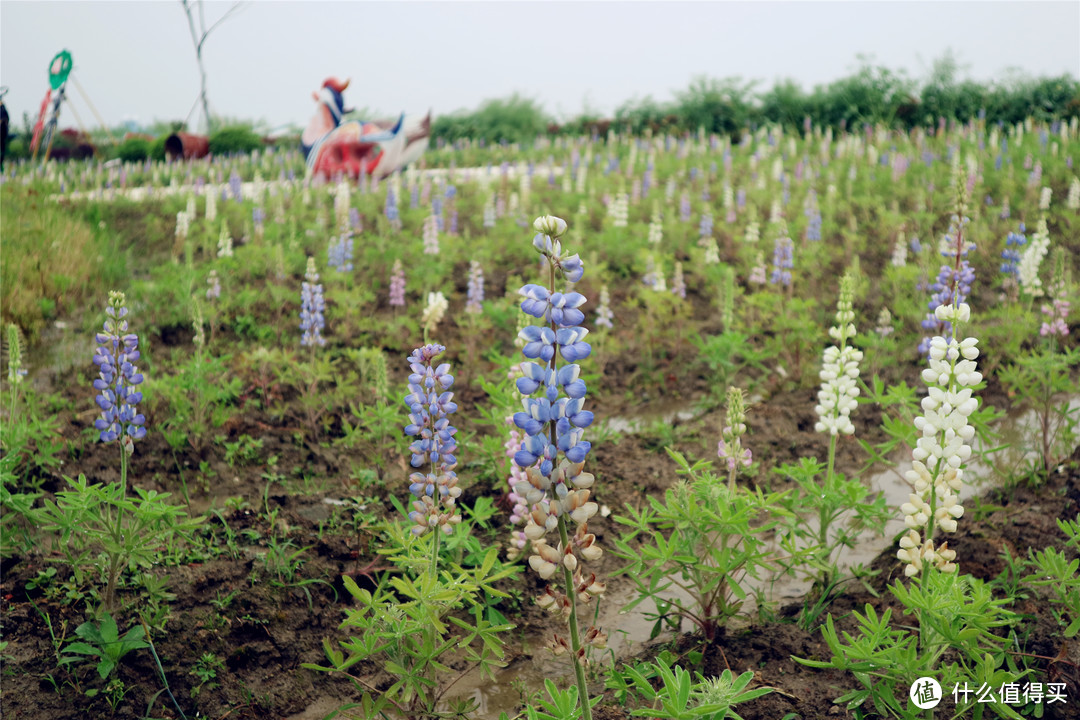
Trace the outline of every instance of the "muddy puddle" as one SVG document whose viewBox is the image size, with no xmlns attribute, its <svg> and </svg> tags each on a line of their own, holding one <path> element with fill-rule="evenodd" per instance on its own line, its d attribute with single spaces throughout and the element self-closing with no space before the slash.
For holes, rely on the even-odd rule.
<svg viewBox="0 0 1080 720">
<path fill-rule="evenodd" d="M 598 423 L 602 431 L 626 435 L 641 434 L 660 424 L 671 425 L 676 422 L 689 422 L 699 418 L 699 411 L 689 405 L 684 401 L 672 401 L 657 406 L 644 413 L 632 416 L 611 416 Z"/>
</svg>

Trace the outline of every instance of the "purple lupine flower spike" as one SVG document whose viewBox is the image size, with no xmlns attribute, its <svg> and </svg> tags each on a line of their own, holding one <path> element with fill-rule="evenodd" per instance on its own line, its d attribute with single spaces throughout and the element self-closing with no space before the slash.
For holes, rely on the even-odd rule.
<svg viewBox="0 0 1080 720">
<path fill-rule="evenodd" d="M 98 378 L 94 380 L 93 386 L 99 393 L 95 399 L 102 415 L 94 422 L 102 442 L 122 441 L 126 454 L 133 453 L 133 441 L 146 437 L 145 418 L 136 408 L 144 395 L 134 388 L 143 382 L 143 376 L 134 364 L 140 357 L 137 334 L 128 332 L 128 310 L 125 306 L 125 295 L 121 292 L 110 292 L 103 331 L 96 334 L 97 347 L 93 359 L 99 373 Z"/>
<path fill-rule="evenodd" d="M 301 340 L 301 345 L 307 347 L 324 346 L 326 341 L 321 332 L 325 326 L 324 313 L 325 308 L 322 285 L 318 282 L 319 276 L 316 270 L 314 258 L 309 256 L 305 277 L 305 281 L 302 285 L 302 299 L 300 328 L 304 331 Z"/>
<path fill-rule="evenodd" d="M 564 612 L 573 631 L 577 633 L 577 603 L 586 603 L 604 592 L 605 584 L 584 573 L 581 561 L 594 561 L 603 553 L 587 523 L 600 509 L 590 498 L 595 478 L 583 468 L 592 444 L 584 440 L 584 430 L 594 422 L 593 414 L 583 409 L 587 389 L 577 362 L 591 353 L 581 309 L 586 299 L 576 292 L 564 292 L 529 284 L 519 292 L 523 296 L 522 311 L 545 322 L 543 326 L 527 326 L 518 333 L 525 342 L 522 353 L 530 361 L 521 363 L 517 389 L 523 395 L 522 410 L 514 414 L 513 422 L 525 435 L 512 459 L 522 472 L 513 488 L 515 499 L 528 508 L 523 539 L 532 542 L 528 564 L 544 580 L 550 580 L 561 567 L 564 581 L 562 590 L 549 586 L 536 601 L 541 607 Z M 549 281 L 553 285 L 557 269 L 567 281 L 576 282 L 583 275 L 583 266 L 577 255 L 565 257 L 559 238 L 566 230 L 566 222 L 547 215 L 534 221 L 538 234 L 532 243 L 544 258 Z M 607 636 L 592 626 L 585 631 L 584 641 L 602 649 Z M 514 534 L 511 547 L 520 550 L 525 542 Z M 570 642 L 575 650 L 583 643 L 575 634 Z M 556 649 L 571 647 L 556 637 Z M 575 525 L 572 535 L 568 523 Z"/>
<path fill-rule="evenodd" d="M 457 464 L 456 428 L 449 424 L 448 416 L 458 410 L 450 389 L 454 381 L 448 362 L 435 365 L 434 360 L 445 351 L 445 346 L 431 344 L 415 349 L 408 359 L 412 372 L 409 377 L 409 392 L 403 400 L 409 409 L 409 424 L 403 429 L 406 435 L 415 438 L 409 448 L 412 455 L 410 463 L 413 468 L 427 468 L 427 472 L 415 472 L 410 475 L 410 491 L 415 497 L 409 517 L 415 523 L 411 532 L 420 536 L 429 529 L 438 528 L 449 535 L 453 526 L 462 520 L 456 509 L 456 501 L 461 493 L 454 470 Z"/>
<path fill-rule="evenodd" d="M 484 278 L 483 271 L 478 261 L 472 260 L 470 266 L 468 285 L 468 293 L 465 311 L 471 314 L 478 314 L 483 311 L 484 289 Z"/>
<path fill-rule="evenodd" d="M 405 273 L 401 262 L 399 258 L 395 262 L 393 267 L 389 290 L 389 305 L 396 307 L 403 307 L 405 303 L 406 280 Z"/>
</svg>

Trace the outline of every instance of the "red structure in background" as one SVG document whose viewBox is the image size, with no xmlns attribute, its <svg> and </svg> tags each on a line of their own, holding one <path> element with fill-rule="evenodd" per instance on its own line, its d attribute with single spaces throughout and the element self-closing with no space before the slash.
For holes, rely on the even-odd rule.
<svg viewBox="0 0 1080 720">
<path fill-rule="evenodd" d="M 188 160 L 206 157 L 210 153 L 208 137 L 181 132 L 176 132 L 167 137 L 165 143 L 165 152 L 168 159 L 173 160 L 179 159 Z"/>
<path fill-rule="evenodd" d="M 362 172 L 382 178 L 418 159 L 426 147 L 430 131 L 430 113 L 420 120 L 410 121 L 404 113 L 394 122 L 359 121 L 341 122 L 350 110 L 345 108 L 343 93 L 350 81 L 341 82 L 334 78 L 328 78 L 313 96 L 318 104 L 315 115 L 301 136 L 301 146 L 306 158 L 308 175 L 321 175 L 328 178 L 341 174 L 357 179 Z"/>
</svg>

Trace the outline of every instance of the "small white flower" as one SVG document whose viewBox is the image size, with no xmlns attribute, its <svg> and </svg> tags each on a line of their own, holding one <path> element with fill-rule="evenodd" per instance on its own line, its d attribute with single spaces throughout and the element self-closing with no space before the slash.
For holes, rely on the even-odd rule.
<svg viewBox="0 0 1080 720">
<path fill-rule="evenodd" d="M 533 225 L 534 229 L 539 233 L 551 236 L 553 238 L 557 238 L 564 234 L 567 228 L 567 222 L 559 217 L 548 215 L 535 218 Z"/>
</svg>

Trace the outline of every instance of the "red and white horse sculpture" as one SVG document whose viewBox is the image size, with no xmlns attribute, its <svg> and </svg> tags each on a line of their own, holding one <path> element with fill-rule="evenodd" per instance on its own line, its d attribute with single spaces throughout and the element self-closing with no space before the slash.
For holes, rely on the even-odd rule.
<svg viewBox="0 0 1080 720">
<path fill-rule="evenodd" d="M 418 159 L 426 147 L 430 131 L 430 113 L 420 120 L 410 121 L 404 113 L 395 121 L 387 122 L 355 121 L 342 122 L 344 115 L 349 112 L 344 105 L 343 93 L 350 83 L 328 78 L 318 93 L 312 94 L 318 104 L 316 113 L 301 136 L 301 143 L 307 162 L 308 175 L 322 175 L 328 179 L 343 174 L 355 179 L 363 172 L 379 177 L 384 177 Z"/>
</svg>

